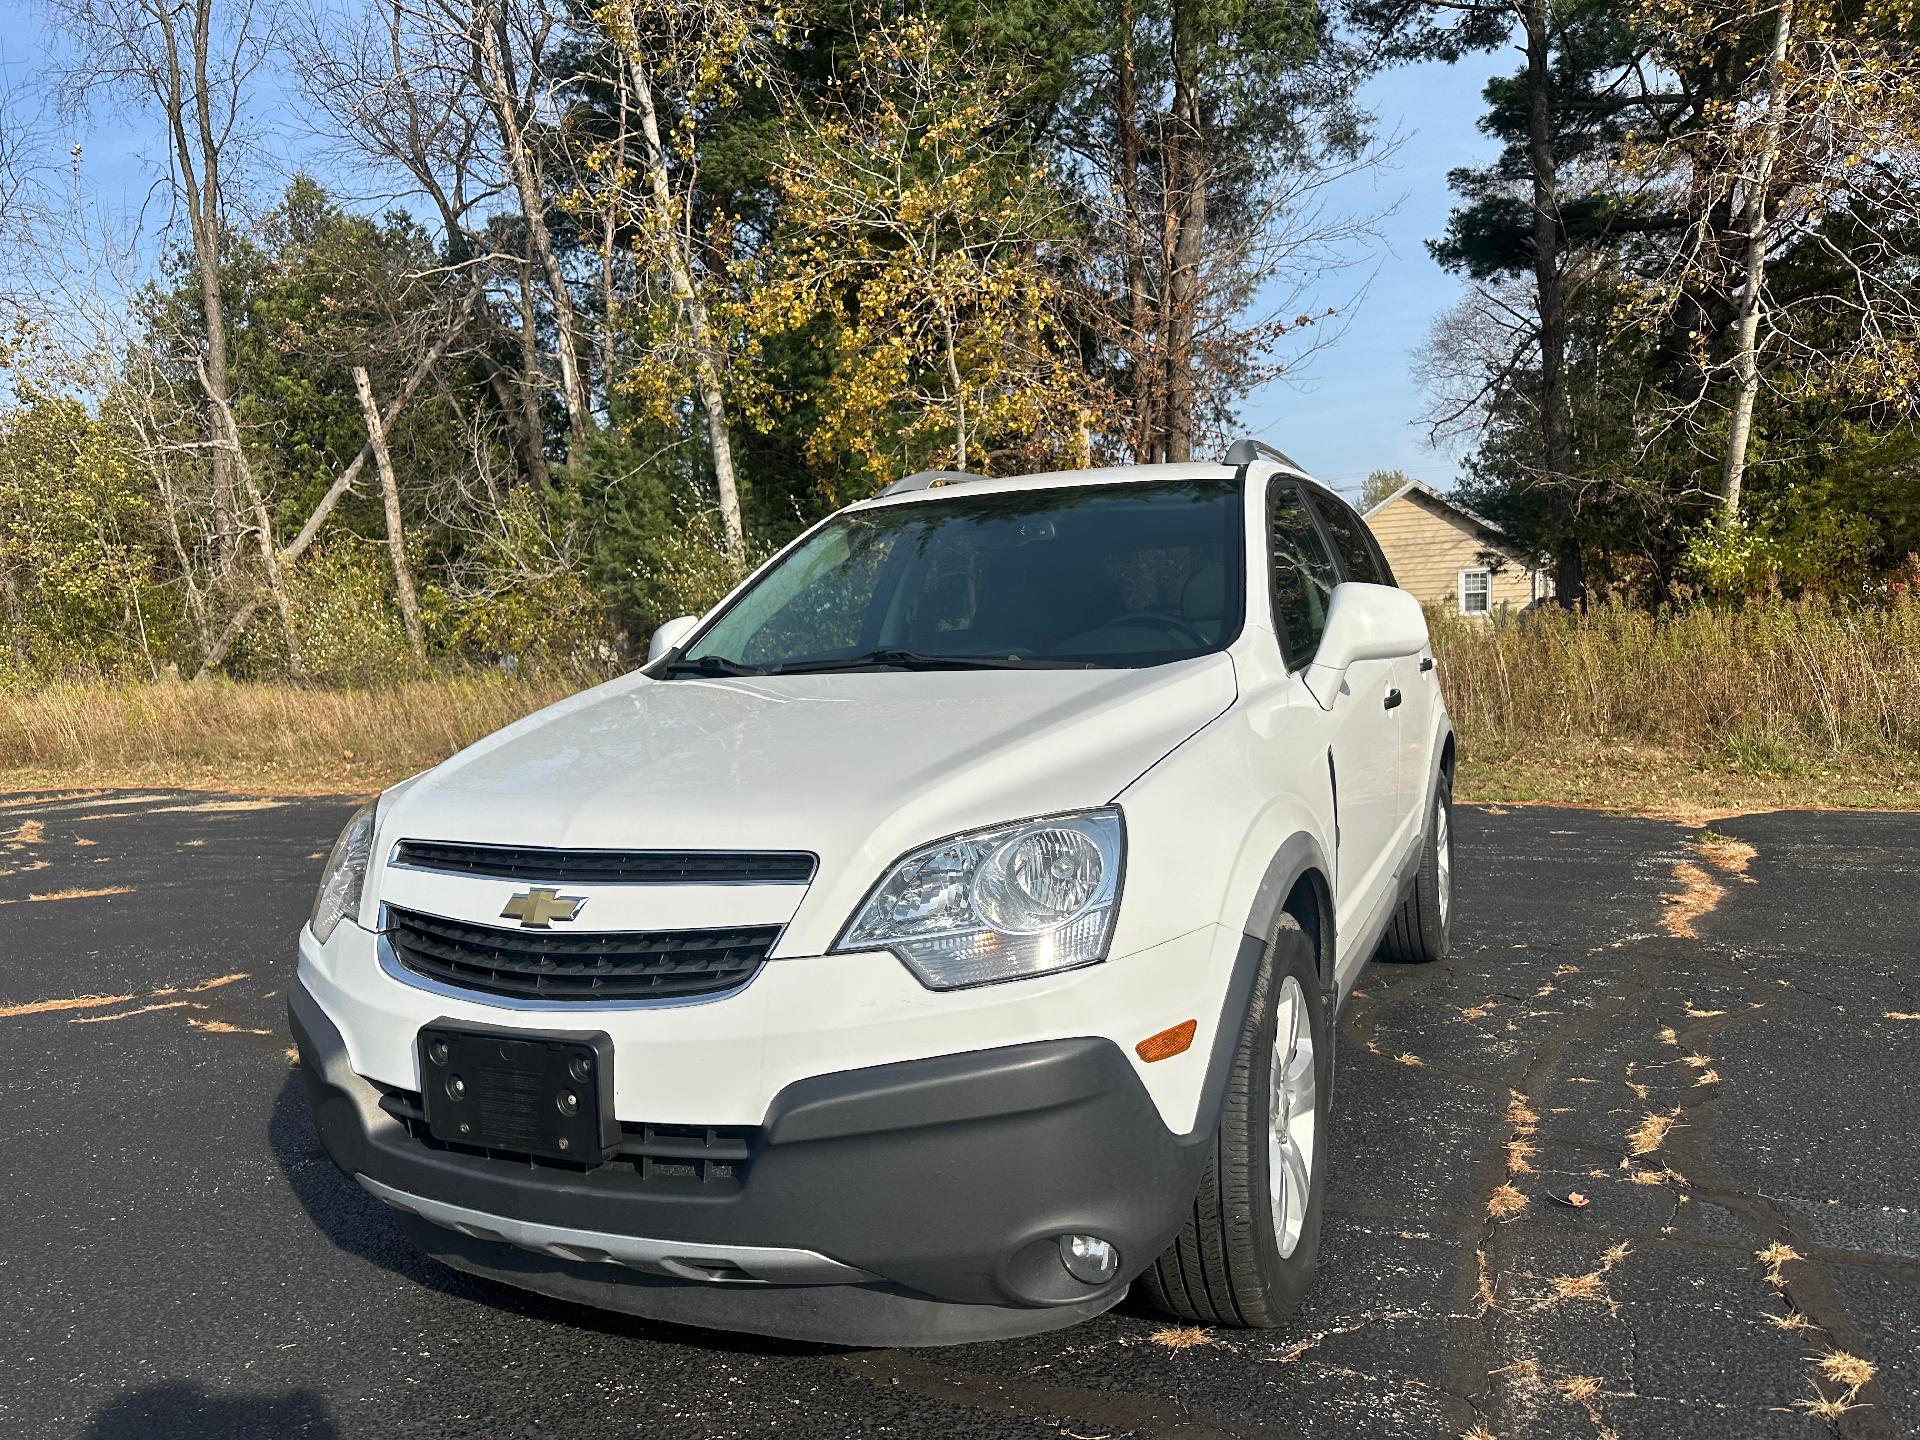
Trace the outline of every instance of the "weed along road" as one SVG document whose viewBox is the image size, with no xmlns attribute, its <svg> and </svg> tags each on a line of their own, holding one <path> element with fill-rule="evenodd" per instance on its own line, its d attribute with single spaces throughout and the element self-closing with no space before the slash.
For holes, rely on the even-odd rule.
<svg viewBox="0 0 1920 1440">
<path fill-rule="evenodd" d="M 1276 1333 L 1170 1327 L 1139 1304 L 1038 1339 L 925 1351 L 840 1351 L 672 1329 L 539 1299 L 442 1269 L 409 1247 L 390 1213 L 336 1172 L 312 1137 L 286 1034 L 283 993 L 323 852 L 352 807 L 348 802 L 85 791 L 0 798 L 0 1347 L 0 1433 L 26 1436 L 616 1436 L 889 1435 L 1267 1437 L 1920 1435 L 1920 881 L 1920 815 L 1787 813 L 1717 821 L 1711 828 L 1552 809 L 1459 808 L 1460 921 L 1453 960 L 1433 969 L 1372 967 L 1343 1015 L 1323 1273 L 1301 1314 Z"/>
</svg>

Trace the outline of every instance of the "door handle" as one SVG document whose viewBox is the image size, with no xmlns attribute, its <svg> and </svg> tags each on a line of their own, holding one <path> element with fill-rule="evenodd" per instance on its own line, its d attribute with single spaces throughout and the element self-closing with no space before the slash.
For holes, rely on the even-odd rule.
<svg viewBox="0 0 1920 1440">
<path fill-rule="evenodd" d="M 1384 708 L 1389 710 L 1399 707 L 1402 703 L 1402 692 L 1397 687 L 1388 691 L 1385 697 Z"/>
<path fill-rule="evenodd" d="M 1434 670 L 1435 662 L 1433 657 L 1429 656 L 1422 658 L 1419 665 L 1419 669 L 1423 674 Z"/>
</svg>

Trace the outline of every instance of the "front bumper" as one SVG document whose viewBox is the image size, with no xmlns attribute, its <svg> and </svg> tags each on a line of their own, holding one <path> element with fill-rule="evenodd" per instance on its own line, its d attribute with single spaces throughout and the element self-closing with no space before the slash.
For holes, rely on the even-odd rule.
<svg viewBox="0 0 1920 1440">
<path fill-rule="evenodd" d="M 541 1292 L 651 1317 L 794 1338 L 850 1344 L 936 1344 L 1051 1329 L 1108 1309 L 1179 1230 L 1199 1181 L 1210 1125 L 1183 1137 L 1170 1132 L 1130 1061 L 1109 1038 L 1045 1040 L 813 1075 L 784 1085 L 769 1104 L 740 1183 L 722 1190 L 654 1184 L 618 1166 L 579 1170 L 430 1148 L 380 1105 L 381 1090 L 355 1073 L 339 1030 L 302 982 L 289 989 L 289 1009 L 315 1124 L 326 1150 L 341 1168 L 405 1214 L 416 1240 L 447 1263 Z M 1057 1236 L 1094 1233 L 1118 1247 L 1120 1271 L 1106 1286 L 1089 1287 L 1068 1274 L 1059 1257 Z"/>
</svg>

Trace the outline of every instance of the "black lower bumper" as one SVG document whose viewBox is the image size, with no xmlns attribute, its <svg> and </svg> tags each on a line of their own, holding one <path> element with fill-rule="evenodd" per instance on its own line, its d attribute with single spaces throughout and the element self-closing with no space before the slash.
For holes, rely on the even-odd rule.
<svg viewBox="0 0 1920 1440">
<path fill-rule="evenodd" d="M 431 1148 L 380 1107 L 380 1091 L 353 1073 L 341 1035 L 302 984 L 289 990 L 290 1017 L 318 1136 L 340 1169 L 410 1194 L 539 1224 L 680 1242 L 790 1247 L 815 1251 L 876 1277 L 871 1283 L 791 1286 L 685 1281 L 483 1240 L 406 1217 L 421 1246 L 451 1265 L 562 1298 L 683 1323 L 844 1344 L 935 1344 L 1032 1332 L 1069 1324 L 1108 1308 L 1178 1232 L 1198 1184 L 1209 1126 L 1186 1138 L 1169 1132 L 1124 1054 L 1109 1040 L 1088 1038 L 1040 1042 L 827 1074 L 791 1084 L 773 1100 L 742 1183 L 718 1194 L 648 1185 L 615 1167 L 578 1171 Z M 1088 1286 L 1066 1272 L 1056 1239 L 1071 1232 L 1098 1235 L 1118 1247 L 1120 1272 L 1104 1286 Z"/>
</svg>

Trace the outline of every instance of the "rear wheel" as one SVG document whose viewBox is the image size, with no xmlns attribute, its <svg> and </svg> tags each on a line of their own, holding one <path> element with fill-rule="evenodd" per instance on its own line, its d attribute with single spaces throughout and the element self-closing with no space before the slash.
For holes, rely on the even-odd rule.
<svg viewBox="0 0 1920 1440">
<path fill-rule="evenodd" d="M 1444 770 L 1437 780 L 1427 824 L 1427 837 L 1413 884 L 1382 939 L 1378 958 L 1397 963 L 1426 963 L 1444 959 L 1449 950 L 1453 908 L 1453 849 L 1450 776 Z"/>
<path fill-rule="evenodd" d="M 1316 1271 L 1323 1193 L 1327 1111 L 1332 1077 L 1330 1023 L 1311 942 L 1287 915 L 1265 953 L 1235 1054 L 1223 1110 L 1192 1212 L 1181 1234 L 1141 1278 L 1147 1294 L 1157 1306 L 1181 1318 L 1207 1324 L 1271 1328 L 1284 1322 L 1310 1286 Z"/>
</svg>

